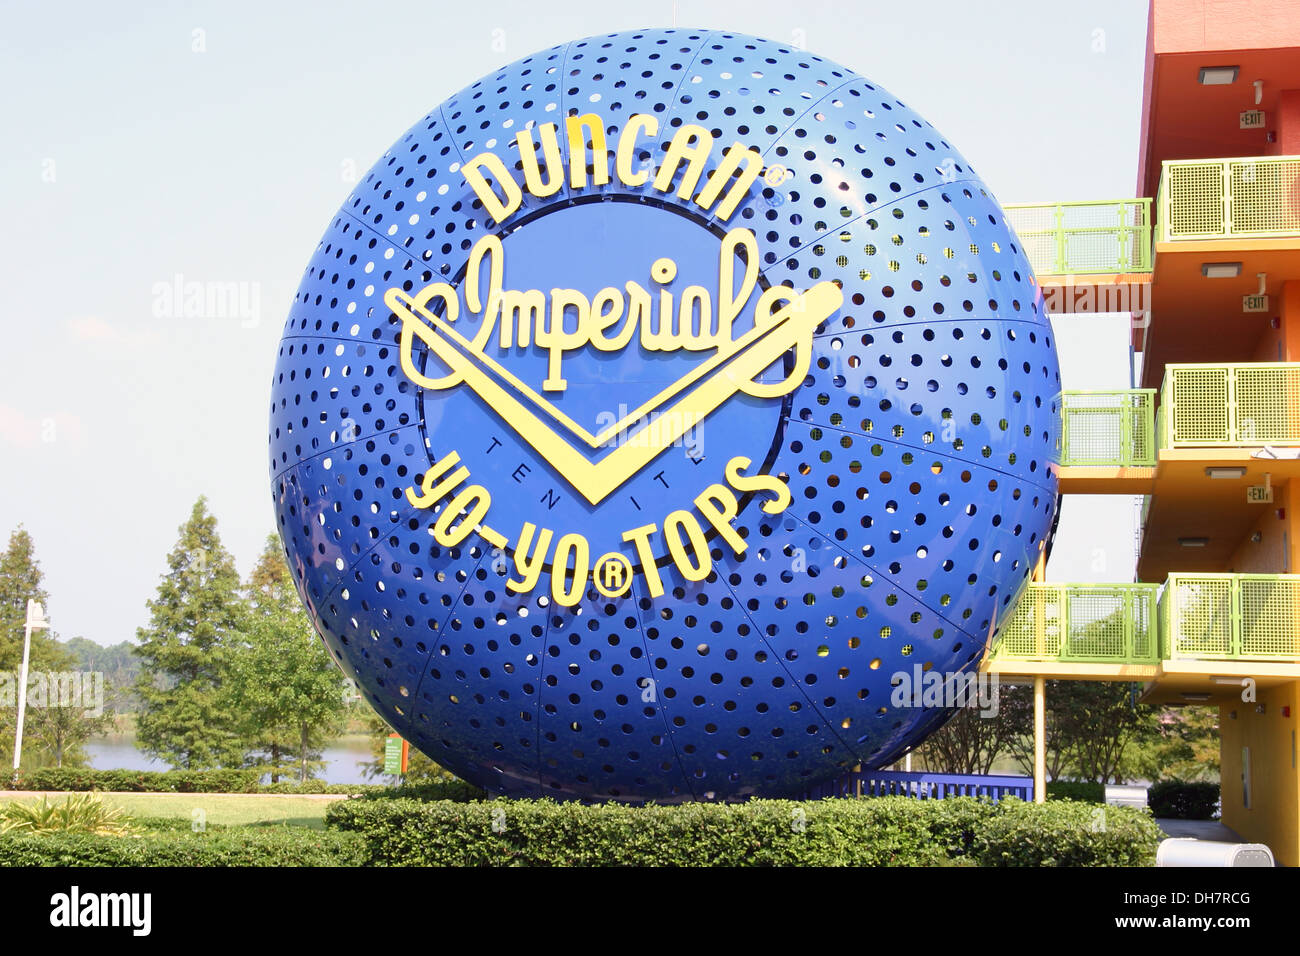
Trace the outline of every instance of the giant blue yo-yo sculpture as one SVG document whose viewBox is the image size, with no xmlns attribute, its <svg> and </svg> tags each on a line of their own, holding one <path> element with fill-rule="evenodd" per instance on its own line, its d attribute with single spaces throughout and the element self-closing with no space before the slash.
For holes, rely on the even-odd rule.
<svg viewBox="0 0 1300 956">
<path fill-rule="evenodd" d="M 857 765 L 883 766 L 920 741 L 952 712 L 895 691 L 906 678 L 970 671 L 1038 559 L 1055 509 L 1054 446 L 1058 368 L 1047 318 L 1027 260 L 998 205 L 961 155 L 901 101 L 850 70 L 795 48 L 735 33 L 649 29 L 573 41 L 505 66 L 434 107 L 373 166 L 331 222 L 307 270 L 284 331 L 273 387 L 270 430 L 272 486 L 281 532 L 302 597 L 330 652 L 392 726 L 442 766 L 495 792 L 658 801 L 798 794 Z"/>
</svg>

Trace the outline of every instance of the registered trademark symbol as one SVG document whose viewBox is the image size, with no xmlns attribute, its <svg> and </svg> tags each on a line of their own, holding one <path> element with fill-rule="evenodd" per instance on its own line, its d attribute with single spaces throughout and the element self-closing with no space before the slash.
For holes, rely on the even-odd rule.
<svg viewBox="0 0 1300 956">
<path fill-rule="evenodd" d="M 610 552 L 599 558 L 594 566 L 593 579 L 597 590 L 606 597 L 618 597 L 627 593 L 630 588 L 632 579 L 632 567 L 630 562 L 622 553 Z"/>
<path fill-rule="evenodd" d="M 767 168 L 764 174 L 764 182 L 769 186 L 775 188 L 783 184 L 789 176 L 789 172 L 787 168 L 780 164 L 776 164 Z"/>
</svg>

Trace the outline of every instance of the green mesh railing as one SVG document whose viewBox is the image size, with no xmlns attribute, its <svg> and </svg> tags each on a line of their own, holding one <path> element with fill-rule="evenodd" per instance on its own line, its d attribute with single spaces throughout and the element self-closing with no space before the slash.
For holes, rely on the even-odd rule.
<svg viewBox="0 0 1300 956">
<path fill-rule="evenodd" d="M 1273 156 L 1218 159 L 1165 161 L 1163 165 L 1157 203 L 1161 239 L 1165 241 L 1291 236 L 1300 235 L 1300 156 Z"/>
<path fill-rule="evenodd" d="M 1061 415 L 1056 443 L 1061 466 L 1115 466 L 1154 467 L 1160 448 L 1300 446 L 1300 363 L 1237 363 L 1233 364 L 1173 364 L 1166 366 L 1157 410 L 1154 390 L 1066 391 L 1060 394 Z"/>
<path fill-rule="evenodd" d="M 1011 617 L 1001 627 L 992 658 L 1004 660 L 1059 661 L 1129 664 L 1154 664 L 1158 660 L 1155 621 L 1157 586 L 1152 584 L 1077 585 L 1036 583 L 1026 586 Z"/>
<path fill-rule="evenodd" d="M 1061 396 L 1061 428 L 1058 452 L 1060 464 L 1064 466 L 1116 466 L 1153 467 L 1156 463 L 1156 435 L 1154 423 L 1155 389 L 1131 389 L 1107 391 L 1066 391 Z"/>
<path fill-rule="evenodd" d="M 1064 275 L 1142 273 L 1151 271 L 1151 199 L 1062 203 L 1014 204 L 1003 206 L 1007 221 L 1015 232 L 1037 276 Z"/>
<path fill-rule="evenodd" d="M 991 655 L 992 661 L 1067 662 L 1152 665 L 1161 660 L 1279 660 L 1300 662 L 1300 575 L 1232 574 L 1221 573 L 1191 574 L 1172 573 L 1163 587 L 1153 584 L 1029 584 L 1021 595 L 1012 614 L 999 629 Z"/>
<path fill-rule="evenodd" d="M 1300 363 L 1242 363 L 1238 364 L 1178 364 L 1166 366 L 1160 401 L 1162 447 L 1300 445 Z"/>
<path fill-rule="evenodd" d="M 1300 575 L 1233 574 L 1219 573 L 1193 574 L 1172 573 L 1160 597 L 1161 654 L 1165 659 L 1267 659 L 1300 660 Z"/>
</svg>

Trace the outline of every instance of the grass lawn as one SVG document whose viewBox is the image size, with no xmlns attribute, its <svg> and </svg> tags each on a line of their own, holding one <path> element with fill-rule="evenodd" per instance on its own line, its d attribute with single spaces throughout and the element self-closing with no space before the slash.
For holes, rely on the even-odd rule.
<svg viewBox="0 0 1300 956">
<path fill-rule="evenodd" d="M 167 793 L 109 793 L 96 795 L 107 805 L 121 808 L 136 818 L 173 818 L 194 820 L 194 810 L 202 809 L 207 825 L 235 826 L 263 824 L 284 824 L 322 829 L 324 814 L 331 800 L 325 797 L 269 794 Z M 42 796 L 38 794 L 24 794 L 0 799 L 0 803 L 13 802 L 38 803 Z M 60 794 L 49 797 L 51 804 L 62 803 L 67 795 Z"/>
</svg>

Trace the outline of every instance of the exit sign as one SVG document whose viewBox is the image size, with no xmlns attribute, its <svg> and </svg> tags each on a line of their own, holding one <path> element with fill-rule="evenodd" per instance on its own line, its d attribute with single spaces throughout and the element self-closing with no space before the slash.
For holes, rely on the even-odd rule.
<svg viewBox="0 0 1300 956">
<path fill-rule="evenodd" d="M 1273 503 L 1273 490 L 1271 485 L 1258 485 L 1256 486 L 1248 486 L 1246 490 L 1248 503 Z"/>
<path fill-rule="evenodd" d="M 1240 113 L 1240 129 L 1257 129 L 1264 128 L 1265 124 L 1265 112 L 1262 110 L 1247 110 Z"/>
<path fill-rule="evenodd" d="M 1247 295 L 1243 297 L 1243 312 L 1247 313 L 1262 312 L 1268 311 L 1269 305 L 1268 295 Z"/>
</svg>

